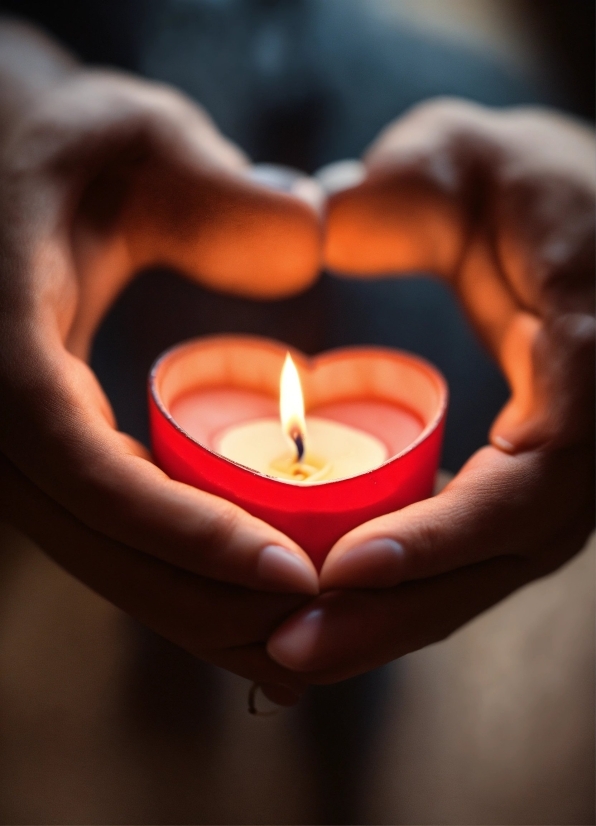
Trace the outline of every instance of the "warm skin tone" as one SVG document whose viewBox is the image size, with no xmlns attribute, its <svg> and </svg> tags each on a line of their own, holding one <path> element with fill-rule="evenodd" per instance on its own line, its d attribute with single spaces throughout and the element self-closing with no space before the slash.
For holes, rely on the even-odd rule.
<svg viewBox="0 0 596 826">
<path fill-rule="evenodd" d="M 130 614 L 193 654 L 262 683 L 289 686 L 295 691 L 271 690 L 278 699 L 295 698 L 302 682 L 266 656 L 264 643 L 274 627 L 318 588 L 317 574 L 306 554 L 287 537 L 229 503 L 169 479 L 150 460 L 144 447 L 117 429 L 110 405 L 86 361 L 94 331 L 115 297 L 141 267 L 157 263 L 173 265 L 201 283 L 256 297 L 286 296 L 313 281 L 320 267 L 320 218 L 302 201 L 258 186 L 247 179 L 247 158 L 219 134 L 203 111 L 175 91 L 116 73 L 84 71 L 57 47 L 27 27 L 7 23 L 0 27 L 0 249 L 2 262 L 0 272 L 0 497 L 2 515 L 24 529 L 63 567 Z"/>
<path fill-rule="evenodd" d="M 594 524 L 593 432 L 594 410 L 594 205 L 596 192 L 593 135 L 586 127 L 554 113 L 530 109 L 493 111 L 454 99 L 424 104 L 386 128 L 364 157 L 368 174 L 363 184 L 335 195 L 329 203 L 326 244 L 326 263 L 340 272 L 376 275 L 411 270 L 432 271 L 450 283 L 475 327 L 501 367 L 512 388 L 512 396 L 491 427 L 490 445 L 477 452 L 440 495 L 364 524 L 343 537 L 330 552 L 321 573 L 321 588 L 328 592 L 288 620 L 270 639 L 268 650 L 277 661 L 301 672 L 312 682 L 331 682 L 362 672 L 441 639 L 516 588 L 557 568 L 580 550 Z"/>
<path fill-rule="evenodd" d="M 61 565 L 119 607 L 195 655 L 266 685 L 271 697 L 290 703 L 308 682 L 330 682 L 356 674 L 439 639 L 522 584 L 557 567 L 580 549 L 592 525 L 593 276 L 594 142 L 588 130 L 553 113 L 525 110 L 499 113 L 455 101 L 429 103 L 389 127 L 365 157 L 369 175 L 363 184 L 334 196 L 329 204 L 325 255 L 332 269 L 373 275 L 422 268 L 448 280 L 511 383 L 513 398 L 493 425 L 490 446 L 477 453 L 441 495 L 361 526 L 337 542 L 321 573 L 322 596 L 300 608 L 319 588 L 310 560 L 289 538 L 230 504 L 167 478 L 149 459 L 143 447 L 117 429 L 107 399 L 85 361 L 95 330 L 115 297 L 141 267 L 154 263 L 171 264 L 203 284 L 257 297 L 285 296 L 310 284 L 320 268 L 321 232 L 316 214 L 299 200 L 257 187 L 246 178 L 247 162 L 195 105 L 169 89 L 114 73 L 84 71 L 59 49 L 27 27 L 0 24 L 0 391 L 0 501 L 3 515 L 29 533 Z"/>
</svg>

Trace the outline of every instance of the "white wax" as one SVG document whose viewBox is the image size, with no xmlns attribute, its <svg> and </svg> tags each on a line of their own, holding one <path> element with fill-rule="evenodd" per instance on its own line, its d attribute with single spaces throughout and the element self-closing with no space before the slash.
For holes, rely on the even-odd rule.
<svg viewBox="0 0 596 826">
<path fill-rule="evenodd" d="M 312 478 L 298 481 L 288 479 L 285 473 L 276 467 L 284 464 L 285 459 L 290 465 L 295 459 L 283 434 L 279 419 L 270 418 L 253 420 L 232 426 L 218 435 L 214 442 L 214 449 L 224 457 L 264 474 L 297 484 L 313 484 L 347 478 L 365 473 L 381 465 L 388 457 L 387 447 L 381 441 L 368 433 L 335 421 L 314 417 L 307 417 L 307 451 L 304 460 L 306 464 L 312 463 L 321 469 L 319 473 L 315 473 Z"/>
<path fill-rule="evenodd" d="M 274 436 L 280 449 L 277 458 L 285 456 L 289 463 L 292 459 L 288 443 L 283 435 L 278 415 L 278 400 L 271 396 L 240 388 L 224 387 L 194 389 L 171 402 L 171 412 L 174 420 L 190 437 L 211 450 L 221 453 L 221 437 L 232 430 L 266 419 L 275 422 Z M 380 465 L 388 458 L 398 455 L 416 440 L 424 428 L 422 420 L 415 414 L 402 406 L 374 398 L 343 400 L 315 407 L 307 418 L 307 424 L 316 419 L 368 437 L 376 443 L 376 457 L 363 473 Z M 329 477 L 319 477 L 309 482 L 294 481 L 302 484 L 331 481 Z M 325 464 L 325 451 L 321 449 L 318 464 Z M 227 457 L 241 464 L 246 464 L 241 458 Z M 309 441 L 306 448 L 313 452 Z M 272 475 L 269 467 L 265 474 Z M 346 476 L 357 475 L 350 472 Z"/>
</svg>

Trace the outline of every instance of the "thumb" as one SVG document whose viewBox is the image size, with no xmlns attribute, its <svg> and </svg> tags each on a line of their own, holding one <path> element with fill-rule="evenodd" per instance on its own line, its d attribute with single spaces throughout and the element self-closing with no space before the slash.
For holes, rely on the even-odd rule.
<svg viewBox="0 0 596 826">
<path fill-rule="evenodd" d="M 178 269 L 210 287 L 256 298 L 275 298 L 301 291 L 315 279 L 321 262 L 321 223 L 317 209 L 290 192 L 276 192 L 251 178 L 251 167 L 245 155 L 219 132 L 209 117 L 197 104 L 169 88 L 110 73 L 84 73 L 50 101 L 64 133 L 58 150 L 32 147 L 50 166 L 68 170 L 69 187 L 63 210 L 68 220 L 72 206 L 72 188 L 79 197 L 73 236 L 76 240 L 75 257 L 79 276 L 93 295 L 94 309 L 85 327 L 92 328 L 115 295 L 133 273 L 146 266 L 165 264 Z M 57 116 L 73 110 L 79 114 L 76 128 Z M 93 286 L 110 281 L 110 290 Z"/>
<path fill-rule="evenodd" d="M 135 180 L 131 198 L 123 217 L 135 266 L 165 264 L 179 268 L 209 287 L 255 298 L 277 298 L 295 293 L 309 286 L 315 279 L 320 268 L 322 239 L 321 223 L 317 209 L 292 193 L 273 190 L 251 176 L 251 168 L 206 118 L 190 104 L 158 113 L 150 123 L 152 149 Z"/>
</svg>

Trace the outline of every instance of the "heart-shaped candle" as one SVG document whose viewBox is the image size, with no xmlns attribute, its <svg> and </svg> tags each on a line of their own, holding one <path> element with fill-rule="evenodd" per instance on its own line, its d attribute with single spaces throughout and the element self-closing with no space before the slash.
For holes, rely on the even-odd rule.
<svg viewBox="0 0 596 826">
<path fill-rule="evenodd" d="M 447 402 L 447 386 L 441 374 L 427 362 L 404 352 L 368 347 L 337 350 L 310 359 L 294 351 L 290 352 L 298 373 L 289 383 L 298 381 L 304 394 L 305 422 L 293 418 L 291 402 L 284 426 L 279 417 L 280 378 L 289 348 L 265 339 L 233 336 L 220 336 L 189 341 L 164 353 L 152 367 L 149 384 L 150 421 L 153 452 L 158 465 L 173 478 L 232 501 L 290 536 L 310 555 L 319 570 L 331 546 L 347 531 L 374 517 L 402 508 L 431 494 L 439 460 Z"/>
</svg>

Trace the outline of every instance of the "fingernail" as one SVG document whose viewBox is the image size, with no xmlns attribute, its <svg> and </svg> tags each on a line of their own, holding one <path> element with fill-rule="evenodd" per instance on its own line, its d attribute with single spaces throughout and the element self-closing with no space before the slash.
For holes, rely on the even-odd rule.
<svg viewBox="0 0 596 826">
<path fill-rule="evenodd" d="M 397 541 L 387 538 L 375 538 L 353 547 L 337 557 L 331 556 L 321 571 L 321 587 L 326 589 L 343 587 L 362 588 L 391 587 L 399 583 L 403 578 L 405 552 L 403 546 Z"/>
<path fill-rule="evenodd" d="M 499 435 L 492 435 L 491 440 L 494 446 L 508 453 L 514 453 L 514 445 L 503 437 Z"/>
<path fill-rule="evenodd" d="M 270 657 L 278 663 L 287 668 L 298 671 L 303 670 L 308 670 L 308 665 L 316 648 L 321 634 L 324 617 L 324 613 L 321 607 L 308 611 L 281 631 L 275 633 L 267 645 L 267 651 Z"/>
<path fill-rule="evenodd" d="M 318 181 L 293 168 L 271 164 L 258 164 L 246 169 L 246 175 L 253 181 L 275 191 L 291 194 L 307 203 L 318 212 L 322 210 L 325 199 L 325 193 Z"/>
<path fill-rule="evenodd" d="M 315 180 L 311 178 L 301 178 L 296 181 L 292 187 L 291 191 L 294 196 L 305 202 L 317 212 L 321 212 L 325 201 L 325 193 L 319 183 Z"/>
<path fill-rule="evenodd" d="M 319 590 L 318 579 L 314 566 L 310 565 L 296 554 L 281 546 L 271 544 L 265 547 L 260 553 L 257 566 L 258 577 L 264 585 L 279 590 L 295 593 L 317 594 Z"/>
<path fill-rule="evenodd" d="M 366 170 L 364 165 L 361 161 L 353 159 L 348 159 L 331 163 L 318 170 L 314 176 L 324 190 L 328 194 L 332 194 L 348 188 L 356 186 L 362 182 L 366 176 Z"/>
</svg>

